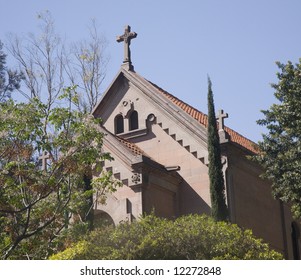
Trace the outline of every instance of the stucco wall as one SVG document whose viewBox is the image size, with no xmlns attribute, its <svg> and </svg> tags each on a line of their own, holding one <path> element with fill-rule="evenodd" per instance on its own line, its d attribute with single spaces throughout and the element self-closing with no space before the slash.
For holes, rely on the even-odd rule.
<svg viewBox="0 0 301 280">
<path fill-rule="evenodd" d="M 246 158 L 246 154 L 233 147 L 228 150 L 229 158 L 228 156 L 229 166 L 227 171 L 228 195 L 230 197 L 231 203 L 230 209 L 232 222 L 236 223 L 243 228 L 251 228 L 254 234 L 259 237 L 270 243 L 273 248 L 283 252 L 284 252 L 282 219 L 280 203 L 272 197 L 271 190 L 271 186 L 269 182 L 259 177 L 262 171 L 257 165 Z"/>
<path fill-rule="evenodd" d="M 180 166 L 180 170 L 178 172 L 183 178 L 181 185 L 179 197 L 180 205 L 180 214 L 197 213 L 208 213 L 210 208 L 210 198 L 208 172 L 208 167 L 190 153 L 182 146 L 164 131 L 162 129 L 159 125 L 155 124 L 152 127 L 152 132 L 145 136 L 133 139 L 139 147 L 145 151 L 151 158 L 166 166 Z"/>
<path fill-rule="evenodd" d="M 148 214 L 153 213 L 157 216 L 167 218 L 174 218 L 176 215 L 176 193 L 172 192 L 154 184 L 152 184 L 146 187 L 143 191 L 143 211 Z"/>
</svg>

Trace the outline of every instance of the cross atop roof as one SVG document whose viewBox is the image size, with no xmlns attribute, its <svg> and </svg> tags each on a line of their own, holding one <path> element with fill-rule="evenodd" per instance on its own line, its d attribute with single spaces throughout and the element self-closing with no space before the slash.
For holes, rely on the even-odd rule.
<svg viewBox="0 0 301 280">
<path fill-rule="evenodd" d="M 137 33 L 133 32 L 131 32 L 131 27 L 128 25 L 125 26 L 125 31 L 123 35 L 117 36 L 117 42 L 124 42 L 124 58 L 123 63 L 127 63 L 129 66 L 129 70 L 133 69 L 132 68 L 131 58 L 130 47 L 131 39 L 133 39 L 137 37 Z"/>
<path fill-rule="evenodd" d="M 51 158 L 50 157 L 49 153 L 48 153 L 45 151 L 44 150 L 41 156 L 39 156 L 39 158 L 42 162 L 42 167 L 40 168 L 44 171 L 48 170 L 47 169 L 47 159 Z"/>
<path fill-rule="evenodd" d="M 218 115 L 216 119 L 218 120 L 219 126 L 219 131 L 223 131 L 224 129 L 224 119 L 227 118 L 228 118 L 228 114 L 226 113 L 224 113 L 224 112 L 222 109 L 218 111 Z"/>
</svg>

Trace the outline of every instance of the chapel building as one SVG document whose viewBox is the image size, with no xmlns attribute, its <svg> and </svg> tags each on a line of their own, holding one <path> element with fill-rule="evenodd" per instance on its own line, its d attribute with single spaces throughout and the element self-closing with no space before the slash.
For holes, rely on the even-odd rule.
<svg viewBox="0 0 301 280">
<path fill-rule="evenodd" d="M 99 203 L 95 207 L 95 214 L 109 219 L 115 224 L 124 221 L 131 221 L 137 219 L 143 214 L 152 212 L 161 217 L 172 218 L 193 213 L 204 214 L 210 214 L 210 197 L 208 167 L 207 132 L 207 115 L 192 107 L 135 72 L 131 61 L 130 48 L 130 41 L 138 35 L 127 26 L 124 35 L 117 37 L 118 42 L 124 41 L 124 61 L 116 76 L 93 111 L 94 117 L 102 120 L 101 130 L 105 133 L 103 149 L 114 157 L 114 161 L 104 161 L 103 166 L 104 170 L 111 171 L 114 176 L 122 182 L 122 186 L 114 194 L 109 194 L 105 205 Z M 282 253 L 288 259 L 300 259 L 300 223 L 293 220 L 289 206 L 273 198 L 271 194 L 271 183 L 261 178 L 262 167 L 246 158 L 257 153 L 256 144 L 232 129 L 224 125 L 224 118 L 228 116 L 220 110 L 218 116 L 218 123 L 227 203 L 229 210 L 230 221 L 245 229 L 252 229 L 254 235 L 269 243 L 272 248 Z"/>
</svg>

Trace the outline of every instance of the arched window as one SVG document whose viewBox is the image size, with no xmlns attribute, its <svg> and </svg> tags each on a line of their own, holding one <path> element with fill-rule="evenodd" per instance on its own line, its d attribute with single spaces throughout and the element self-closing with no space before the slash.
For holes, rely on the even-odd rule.
<svg viewBox="0 0 301 280">
<path fill-rule="evenodd" d="M 129 130 L 134 130 L 139 128 L 138 121 L 138 113 L 137 111 L 133 111 L 130 115 L 129 120 Z"/>
<path fill-rule="evenodd" d="M 116 116 L 115 119 L 115 134 L 123 133 L 124 131 L 124 120 L 122 115 L 120 114 Z"/>
<path fill-rule="evenodd" d="M 299 230 L 297 225 L 296 222 L 293 222 L 291 225 L 291 233 L 292 241 L 293 253 L 293 257 L 295 260 L 299 260 L 300 258 L 299 238 L 300 236 Z"/>
</svg>

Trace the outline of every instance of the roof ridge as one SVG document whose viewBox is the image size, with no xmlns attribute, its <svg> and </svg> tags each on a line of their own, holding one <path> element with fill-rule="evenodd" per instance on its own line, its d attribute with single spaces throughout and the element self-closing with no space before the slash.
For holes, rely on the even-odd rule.
<svg viewBox="0 0 301 280">
<path fill-rule="evenodd" d="M 166 97 L 176 105 L 196 120 L 200 123 L 205 127 L 207 128 L 208 124 L 208 115 L 204 113 L 185 102 L 168 92 L 156 84 L 142 77 L 136 73 L 135 74 L 142 78 L 155 88 Z M 258 145 L 253 141 L 232 129 L 227 126 L 223 126 L 225 127 L 225 131 L 229 134 L 231 142 L 240 146 L 250 151 L 255 154 L 258 153 Z"/>
<path fill-rule="evenodd" d="M 201 114 L 203 118 L 201 118 L 200 122 L 206 127 L 207 127 L 208 119 L 208 115 L 195 108 L 191 105 L 184 101 L 183 101 L 177 97 L 170 93 L 165 90 L 156 84 L 148 80 L 145 81 L 147 81 L 152 85 L 157 88 L 157 89 L 171 100 L 175 104 L 179 107 L 183 109 L 182 107 L 184 107 L 188 110 L 183 110 L 187 113 L 196 119 L 194 116 L 195 115 L 194 113 L 196 112 L 200 114 Z M 195 112 L 193 112 L 194 110 Z"/>
</svg>

